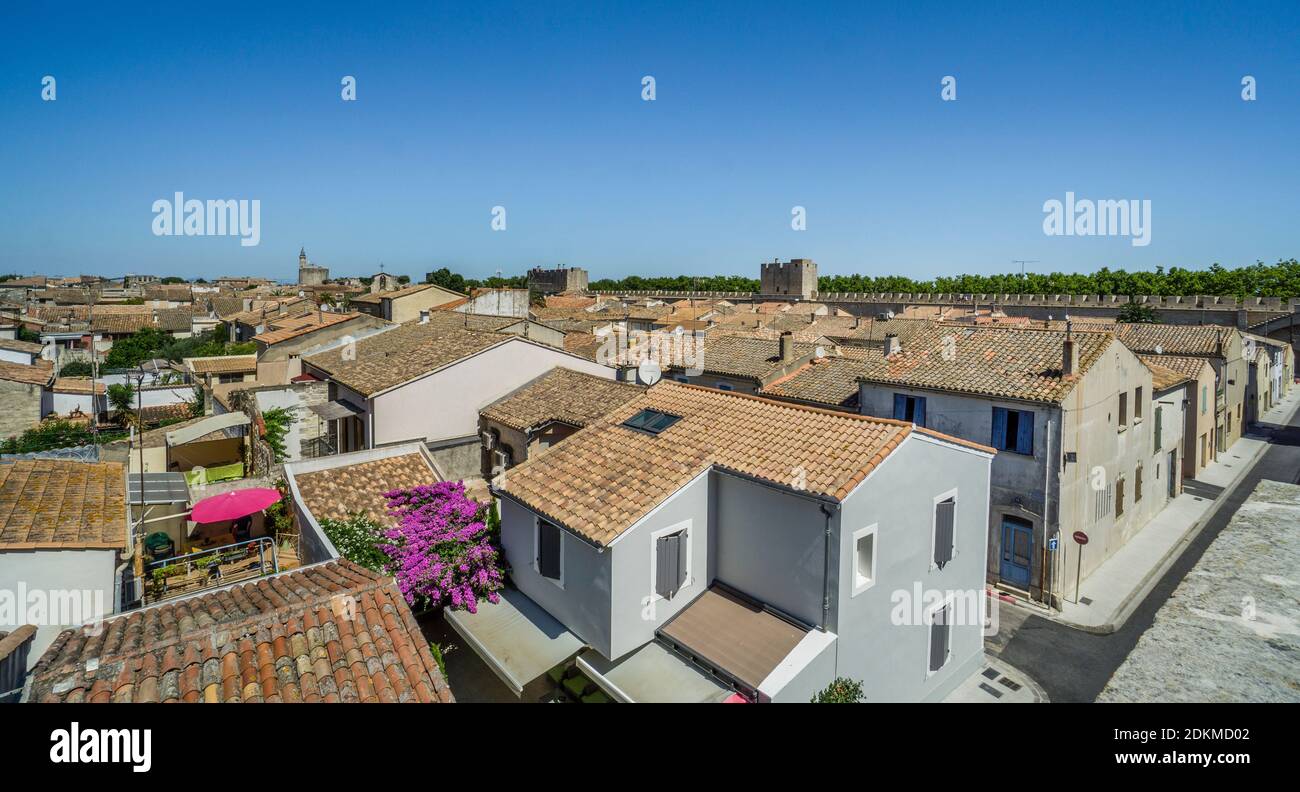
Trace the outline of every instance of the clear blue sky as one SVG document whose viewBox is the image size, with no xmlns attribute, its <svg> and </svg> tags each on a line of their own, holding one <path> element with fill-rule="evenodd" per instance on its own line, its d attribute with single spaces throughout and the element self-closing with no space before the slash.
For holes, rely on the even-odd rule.
<svg viewBox="0 0 1300 792">
<path fill-rule="evenodd" d="M 1040 259 L 1037 270 L 1233 265 L 1300 255 L 1300 2 L 1264 3 L 845 4 L 836 8 L 797 3 L 548 5 L 315 3 L 293 11 L 274 2 L 146 5 L 137 12 L 64 3 L 48 9 L 6 2 L 0 16 L 0 271 L 205 276 L 245 273 L 292 279 L 299 246 L 340 276 L 386 270 L 418 276 L 440 265 L 476 277 L 562 263 L 588 268 L 593 278 L 683 273 L 756 275 L 760 259 L 810 257 L 827 273 L 944 275 L 1011 271 L 1011 259 Z M 1126 239 L 1044 236 L 1042 203 L 1070 191 L 1082 197 L 1151 199 L 1153 228 L 1151 245 L 1133 248 Z M 180 190 L 192 198 L 257 198 L 262 204 L 260 246 L 242 248 L 234 237 L 155 237 L 151 204 Z M 940 101 L 940 79 L 957 77 L 957 102 Z M 340 100 L 342 76 L 357 77 L 358 101 Z M 492 206 L 506 206 L 508 231 L 490 230 Z M 657 101 L 641 101 L 641 76 L 657 78 Z M 790 230 L 790 210 L 807 207 L 808 230 Z M 57 102 L 41 102 L 41 79 L 57 78 Z M 1256 77 L 1258 100 L 1241 101 L 1241 78 Z"/>
</svg>

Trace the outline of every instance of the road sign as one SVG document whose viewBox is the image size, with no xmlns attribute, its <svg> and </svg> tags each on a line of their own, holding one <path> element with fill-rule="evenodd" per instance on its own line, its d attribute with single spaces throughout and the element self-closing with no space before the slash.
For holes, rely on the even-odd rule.
<svg viewBox="0 0 1300 792">
<path fill-rule="evenodd" d="M 1054 536 L 1049 539 L 1049 551 L 1055 551 L 1058 549 L 1059 537 Z"/>
<path fill-rule="evenodd" d="M 1089 543 L 1089 538 L 1085 532 L 1081 531 L 1075 531 L 1073 534 L 1073 538 L 1076 543 L 1080 545 L 1085 545 Z"/>
</svg>

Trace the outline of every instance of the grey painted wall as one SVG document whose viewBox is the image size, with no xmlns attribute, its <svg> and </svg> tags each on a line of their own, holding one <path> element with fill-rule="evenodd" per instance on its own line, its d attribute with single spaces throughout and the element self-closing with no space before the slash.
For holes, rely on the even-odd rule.
<svg viewBox="0 0 1300 792">
<path fill-rule="evenodd" d="M 825 553 L 825 518 L 814 501 L 723 473 L 714 475 L 716 505 L 713 545 L 716 579 L 811 625 L 821 625 Z"/>
<path fill-rule="evenodd" d="M 862 681 L 869 701 L 913 701 L 941 699 L 983 659 L 982 625 L 959 625 L 953 627 L 951 660 L 937 673 L 928 675 L 929 627 L 914 618 L 917 586 L 925 598 L 926 592 L 973 592 L 976 597 L 984 597 L 985 548 L 987 543 L 989 466 L 986 459 L 950 445 L 923 440 L 914 433 L 844 502 L 839 520 L 838 617 L 833 630 L 839 635 L 837 675 Z M 955 554 L 943 570 L 931 567 L 934 499 L 956 488 Z M 876 582 L 854 597 L 855 531 L 876 524 Z M 904 624 L 893 624 L 896 610 L 907 615 Z"/>
<path fill-rule="evenodd" d="M 706 589 L 711 581 L 709 573 L 709 520 L 710 478 L 717 474 L 705 473 L 680 491 L 645 518 L 622 535 L 612 544 L 614 585 L 612 603 L 613 641 L 611 659 L 616 659 L 653 639 L 656 630 Z M 688 531 L 690 572 L 687 582 L 670 601 L 655 596 L 651 571 L 655 532 L 683 525 Z"/>
<path fill-rule="evenodd" d="M 510 569 L 511 579 L 521 592 L 532 599 L 589 645 L 607 657 L 611 657 L 611 579 L 612 575 L 611 552 L 607 549 L 602 552 L 566 531 L 561 531 L 563 587 L 537 573 L 534 567 L 535 514 L 512 501 L 504 498 L 499 500 L 502 544 Z"/>
</svg>

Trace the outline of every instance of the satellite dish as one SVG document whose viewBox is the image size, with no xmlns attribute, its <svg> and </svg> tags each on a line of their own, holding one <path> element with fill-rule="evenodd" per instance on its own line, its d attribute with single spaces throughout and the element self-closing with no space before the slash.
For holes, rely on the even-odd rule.
<svg viewBox="0 0 1300 792">
<path fill-rule="evenodd" d="M 815 347 L 815 357 L 819 359 L 825 357 L 826 353 L 824 347 L 820 346 Z"/>
<path fill-rule="evenodd" d="M 662 371 L 658 362 L 652 359 L 645 359 L 638 366 L 638 379 L 643 383 L 647 385 L 653 385 L 662 378 Z"/>
<path fill-rule="evenodd" d="M 1163 354 L 1163 349 L 1162 345 L 1157 345 L 1155 348 L 1155 354 L 1159 355 Z"/>
<path fill-rule="evenodd" d="M 673 333 L 680 336 L 684 333 L 684 329 L 682 325 L 678 325 L 674 328 Z"/>
</svg>

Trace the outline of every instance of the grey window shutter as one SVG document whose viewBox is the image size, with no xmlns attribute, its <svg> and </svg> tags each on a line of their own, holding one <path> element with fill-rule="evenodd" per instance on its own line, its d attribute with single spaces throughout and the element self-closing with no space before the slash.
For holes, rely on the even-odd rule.
<svg viewBox="0 0 1300 792">
<path fill-rule="evenodd" d="M 656 593 L 667 599 L 671 599 L 675 594 L 679 585 L 679 572 L 680 534 L 675 534 L 658 538 L 656 548 Z"/>
<path fill-rule="evenodd" d="M 561 576 L 560 557 L 561 550 L 560 545 L 561 540 L 560 529 L 555 525 L 544 521 L 539 524 L 539 540 L 538 563 L 540 573 L 545 577 L 552 579 L 559 580 Z"/>
<path fill-rule="evenodd" d="M 953 552 L 954 535 L 955 501 L 951 499 L 936 504 L 936 521 L 934 555 L 934 564 L 941 568 L 952 558 Z"/>
<path fill-rule="evenodd" d="M 929 670 L 933 672 L 942 668 L 946 661 L 948 648 L 947 644 L 949 632 L 947 624 L 947 605 L 937 613 L 931 626 L 931 645 Z"/>
<path fill-rule="evenodd" d="M 684 532 L 678 535 L 678 569 L 674 593 L 684 585 L 689 572 L 687 558 L 687 552 L 689 541 L 688 535 Z"/>
</svg>

